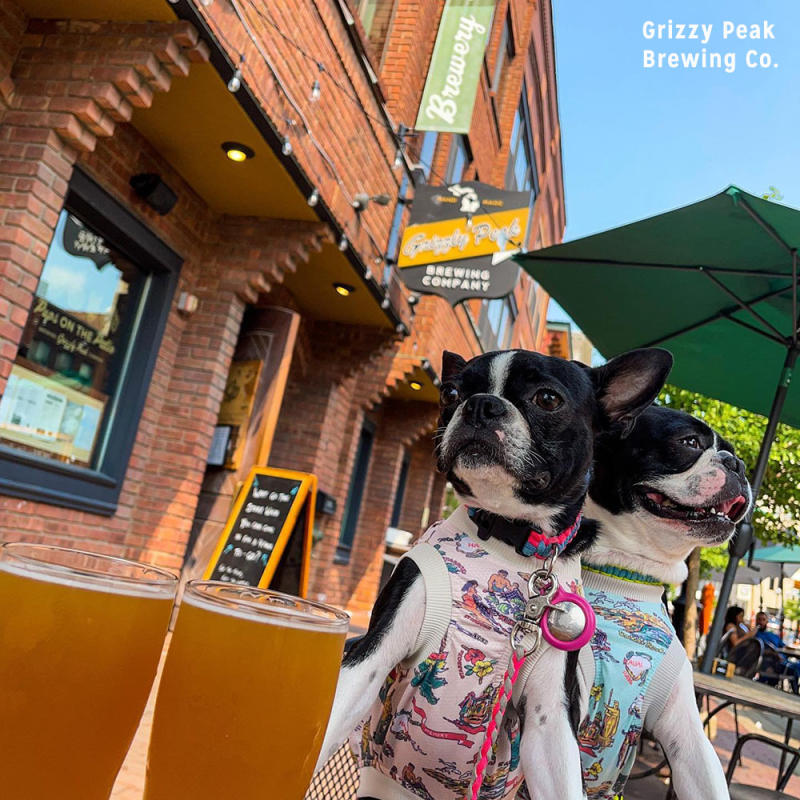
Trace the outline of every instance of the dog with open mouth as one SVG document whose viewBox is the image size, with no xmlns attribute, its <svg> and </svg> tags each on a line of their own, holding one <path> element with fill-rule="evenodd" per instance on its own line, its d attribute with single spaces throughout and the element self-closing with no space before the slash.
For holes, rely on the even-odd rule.
<svg viewBox="0 0 800 800">
<path fill-rule="evenodd" d="M 591 610 L 578 594 L 581 540 L 580 515 L 591 479 L 595 436 L 619 427 L 628 428 L 659 392 L 673 363 L 669 352 L 649 348 L 624 354 L 596 369 L 527 351 L 490 352 L 468 361 L 447 351 L 443 358 L 440 425 L 436 445 L 438 468 L 447 474 L 463 504 L 446 520 L 433 524 L 402 560 L 376 602 L 367 634 L 347 649 L 318 768 L 348 735 L 360 767 L 359 797 L 380 800 L 421 797 L 427 800 L 488 800 L 515 797 L 524 775 L 537 800 L 579 800 L 584 797 L 575 731 L 578 719 L 570 713 L 565 681 L 568 659 L 576 669 L 577 648 L 591 636 Z M 540 574 L 549 590 L 536 617 L 541 628 L 527 629 L 524 661 L 516 627 L 531 606 Z"/>
<path fill-rule="evenodd" d="M 584 591 L 596 614 L 597 626 L 590 645 L 580 653 L 582 721 L 578 735 L 586 792 L 591 800 L 609 800 L 621 793 L 634 762 L 641 730 L 647 728 L 661 744 L 670 763 L 673 784 L 679 800 L 723 800 L 729 797 L 721 764 L 703 730 L 695 699 L 691 665 L 662 604 L 663 584 L 681 584 L 687 576 L 685 560 L 695 547 L 720 545 L 728 540 L 749 509 L 753 498 L 742 460 L 735 455 L 734 447 L 702 421 L 672 408 L 652 406 L 639 417 L 628 436 L 615 432 L 601 435 L 596 442 L 594 476 L 584 511 L 583 534 L 593 541 L 582 557 Z"/>
</svg>

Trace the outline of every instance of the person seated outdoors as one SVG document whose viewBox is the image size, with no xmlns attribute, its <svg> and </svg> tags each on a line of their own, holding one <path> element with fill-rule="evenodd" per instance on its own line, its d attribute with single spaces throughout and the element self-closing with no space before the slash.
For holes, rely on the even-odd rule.
<svg viewBox="0 0 800 800">
<path fill-rule="evenodd" d="M 738 606 L 731 606 L 726 610 L 725 622 L 723 631 L 723 635 L 729 631 L 731 632 L 728 640 L 728 653 L 734 647 L 746 640 L 756 636 L 756 630 L 751 630 L 744 622 L 744 609 Z"/>
<path fill-rule="evenodd" d="M 756 615 L 756 623 L 755 636 L 763 642 L 769 648 L 768 655 L 765 661 L 771 668 L 770 672 L 789 675 L 794 694 L 798 694 L 798 686 L 800 675 L 800 662 L 788 659 L 783 653 L 777 652 L 786 646 L 784 642 L 779 635 L 768 630 L 768 618 L 766 613 L 762 611 Z M 759 676 L 759 681 L 774 685 L 777 684 L 777 679 L 769 675 L 763 677 Z"/>
</svg>

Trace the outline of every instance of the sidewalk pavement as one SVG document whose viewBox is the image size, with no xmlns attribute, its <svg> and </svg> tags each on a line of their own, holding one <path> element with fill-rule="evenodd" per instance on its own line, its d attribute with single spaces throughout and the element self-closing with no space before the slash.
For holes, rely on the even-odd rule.
<svg viewBox="0 0 800 800">
<path fill-rule="evenodd" d="M 145 774 L 147 748 L 150 735 L 156 692 L 169 642 L 168 638 L 164 649 L 155 684 L 137 732 L 112 792 L 110 800 L 142 800 Z M 746 748 L 743 755 L 743 765 L 737 768 L 734 778 L 736 782 L 774 788 L 781 752 L 755 742 Z M 758 733 L 782 741 L 786 722 L 778 715 L 752 711 L 746 708 L 739 708 L 739 733 Z M 725 769 L 727 767 L 736 739 L 733 710 L 729 707 L 716 715 L 717 731 L 713 745 Z M 629 782 L 625 792 L 625 800 L 663 800 L 667 792 L 665 780 L 655 775 L 641 780 Z M 634 774 L 658 763 L 660 755 L 647 742 L 634 770 Z M 800 769 L 791 779 L 786 790 L 788 794 L 800 798 Z M 800 748 L 800 741 L 793 736 L 791 744 Z"/>
</svg>

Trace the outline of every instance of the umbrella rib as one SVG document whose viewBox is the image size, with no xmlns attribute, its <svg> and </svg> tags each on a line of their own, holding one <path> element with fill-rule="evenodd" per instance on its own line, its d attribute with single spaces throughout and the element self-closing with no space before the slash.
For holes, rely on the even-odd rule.
<svg viewBox="0 0 800 800">
<path fill-rule="evenodd" d="M 765 337 L 783 346 L 787 344 L 786 339 L 781 337 L 775 336 L 766 332 L 759 328 L 735 317 L 730 314 L 723 314 L 722 316 L 729 321 L 737 324 L 748 329 L 753 332 Z"/>
<path fill-rule="evenodd" d="M 736 308 L 729 308 L 721 311 L 698 322 L 692 324 L 646 343 L 639 345 L 641 347 L 651 347 L 656 346 L 678 336 L 692 331 L 723 318 L 733 319 L 729 316 L 736 311 Z M 777 290 L 773 290 L 751 300 L 750 303 L 758 303 L 779 295 L 792 288 L 792 284 L 781 288 Z M 771 339 L 774 337 L 759 329 L 753 328 L 767 338 Z M 783 337 L 780 343 L 785 344 Z"/>
<path fill-rule="evenodd" d="M 545 261 L 555 263 L 566 263 L 609 266 L 636 268 L 661 269 L 694 272 L 702 270 L 712 270 L 716 273 L 750 277 L 789 278 L 789 274 L 785 272 L 746 270 L 714 266 L 675 264 L 652 262 L 643 262 L 612 260 L 599 258 L 595 259 L 589 258 L 578 258 L 558 256 L 543 256 L 540 251 L 533 251 L 525 254 L 522 260 L 527 261 Z M 566 245 L 558 245 L 559 248 Z"/>
<path fill-rule="evenodd" d="M 794 288 L 792 298 L 793 306 L 792 317 L 794 321 L 794 325 L 792 333 L 792 342 L 796 347 L 798 343 L 798 328 L 800 328 L 800 318 L 798 315 L 798 288 L 797 284 L 798 262 L 797 249 L 792 249 L 792 269 Z"/>
<path fill-rule="evenodd" d="M 701 268 L 702 272 L 716 285 L 726 294 L 737 303 L 741 309 L 747 312 L 768 329 L 778 336 L 782 342 L 786 342 L 786 337 L 776 328 L 757 312 L 747 303 L 740 298 L 714 275 L 710 272 Z M 796 282 L 792 282 L 796 292 Z"/>
<path fill-rule="evenodd" d="M 794 251 L 787 242 L 786 243 L 776 230 L 757 213 L 741 195 L 737 195 L 736 200 L 736 205 L 741 206 L 752 219 L 774 240 L 790 254 Z"/>
</svg>

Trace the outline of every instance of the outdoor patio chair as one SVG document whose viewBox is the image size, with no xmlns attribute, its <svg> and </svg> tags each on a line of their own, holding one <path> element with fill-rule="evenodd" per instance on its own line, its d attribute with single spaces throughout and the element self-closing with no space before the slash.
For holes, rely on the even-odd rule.
<svg viewBox="0 0 800 800">
<path fill-rule="evenodd" d="M 794 796 L 788 794 L 783 791 L 794 771 L 800 761 L 800 750 L 780 742 L 759 734 L 747 734 L 738 738 L 727 769 L 726 780 L 729 786 L 731 800 L 793 800 Z M 792 756 L 787 766 L 779 772 L 775 789 L 745 784 L 732 783 L 733 774 L 740 760 L 742 747 L 750 741 L 758 741 L 768 746 L 776 748 Z"/>
<path fill-rule="evenodd" d="M 730 649 L 727 657 L 728 661 L 736 665 L 735 674 L 747 678 L 753 678 L 756 674 L 761 666 L 764 652 L 764 645 L 762 641 L 756 638 L 750 638 L 736 645 Z"/>
<path fill-rule="evenodd" d="M 792 691 L 796 678 L 790 666 L 790 662 L 786 659 L 769 643 L 765 643 L 762 660 L 758 672 L 758 680 L 768 685 L 778 686 L 785 691 Z"/>
</svg>

